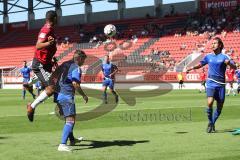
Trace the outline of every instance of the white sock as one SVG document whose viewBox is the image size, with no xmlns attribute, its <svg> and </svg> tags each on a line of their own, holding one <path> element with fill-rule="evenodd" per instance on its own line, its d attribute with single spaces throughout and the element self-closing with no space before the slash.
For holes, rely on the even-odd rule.
<svg viewBox="0 0 240 160">
<path fill-rule="evenodd" d="M 34 101 L 31 105 L 31 106 L 33 109 L 37 107 L 37 106 L 48 98 L 48 96 L 45 90 L 34 100 Z"/>
<path fill-rule="evenodd" d="M 231 88 L 232 93 L 235 95 L 235 92 L 233 88 Z"/>
<path fill-rule="evenodd" d="M 231 89 L 229 89 L 227 94 L 229 95 L 231 91 Z"/>
</svg>

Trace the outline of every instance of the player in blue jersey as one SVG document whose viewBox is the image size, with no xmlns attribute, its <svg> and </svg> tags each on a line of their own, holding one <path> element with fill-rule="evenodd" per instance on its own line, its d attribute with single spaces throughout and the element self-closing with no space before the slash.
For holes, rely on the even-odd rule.
<svg viewBox="0 0 240 160">
<path fill-rule="evenodd" d="M 26 95 L 26 90 L 28 90 L 30 94 L 31 94 L 34 99 L 35 99 L 35 94 L 33 92 L 33 86 L 28 84 L 28 83 L 30 80 L 30 74 L 32 70 L 27 65 L 27 63 L 28 62 L 24 61 L 24 66 L 20 71 L 23 77 L 23 85 L 22 96 L 24 100 Z"/>
<path fill-rule="evenodd" d="M 35 83 L 35 87 L 37 91 L 37 92 L 38 97 L 43 89 L 41 82 L 42 81 L 38 81 Z"/>
<path fill-rule="evenodd" d="M 103 89 L 103 100 L 105 104 L 109 103 L 107 101 L 107 88 L 108 86 L 111 92 L 115 97 L 115 102 L 118 103 L 118 95 L 115 90 L 114 88 L 115 74 L 117 73 L 118 69 L 118 67 L 116 65 L 112 64 L 109 58 L 109 55 L 107 55 L 104 57 L 104 61 L 102 65 L 103 81 L 103 86 L 102 91 Z"/>
<path fill-rule="evenodd" d="M 208 118 L 209 122 L 207 128 L 207 133 L 215 132 L 215 123 L 220 115 L 222 110 L 225 98 L 225 74 L 227 65 L 229 65 L 231 68 L 236 69 L 236 66 L 234 61 L 227 55 L 222 53 L 222 49 L 224 48 L 224 44 L 220 38 L 217 37 L 213 39 L 212 45 L 213 53 L 211 53 L 207 55 L 201 60 L 199 64 L 187 70 L 187 73 L 192 70 L 201 68 L 207 64 L 208 64 L 208 77 L 206 82 L 207 104 L 208 104 L 207 111 Z M 213 105 L 215 99 L 217 103 L 217 107 L 213 115 Z"/>
<path fill-rule="evenodd" d="M 238 95 L 240 91 L 240 66 L 238 66 L 238 68 L 235 72 L 235 74 L 237 81 L 238 86 L 237 91 Z"/>
<path fill-rule="evenodd" d="M 58 147 L 58 151 L 71 151 L 71 147 L 70 149 L 67 145 L 66 146 L 68 138 L 70 141 L 70 145 L 75 145 L 75 143 L 80 140 L 79 139 L 75 139 L 73 135 L 73 130 L 75 122 L 75 118 L 76 112 L 74 98 L 75 92 L 76 92 L 81 95 L 86 103 L 88 102 L 88 98 L 81 88 L 80 86 L 81 80 L 81 70 L 80 66 L 82 66 L 87 56 L 86 55 L 83 51 L 77 50 L 76 49 L 73 59 L 65 62 L 53 73 L 54 78 L 58 79 L 56 90 L 58 93 L 57 99 L 57 103 L 61 110 L 65 118 L 65 124 L 63 130 L 61 143 Z M 55 73 L 58 72 L 60 73 Z"/>
</svg>

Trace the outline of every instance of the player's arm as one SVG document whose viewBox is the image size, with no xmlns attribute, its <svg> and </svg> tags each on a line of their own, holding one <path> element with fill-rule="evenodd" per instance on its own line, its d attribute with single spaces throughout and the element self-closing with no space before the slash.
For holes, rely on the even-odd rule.
<svg viewBox="0 0 240 160">
<path fill-rule="evenodd" d="M 188 69 L 187 70 L 186 72 L 188 73 L 192 70 L 198 69 L 203 67 L 204 65 L 203 66 L 200 62 L 199 64 L 192 67 Z"/>
<path fill-rule="evenodd" d="M 80 68 L 73 70 L 72 75 L 72 83 L 75 89 L 75 91 L 76 91 L 82 96 L 85 101 L 86 104 L 88 102 L 88 98 L 82 89 L 80 85 L 81 83 L 81 72 Z"/>
<path fill-rule="evenodd" d="M 80 82 L 74 81 L 72 83 L 75 89 L 75 91 L 76 91 L 82 96 L 85 101 L 86 104 L 88 101 L 88 97 L 87 96 L 82 89 L 80 85 Z"/>
<path fill-rule="evenodd" d="M 109 75 L 111 76 L 115 75 L 118 71 L 118 67 L 115 65 L 113 65 L 113 72 Z"/>
<path fill-rule="evenodd" d="M 204 57 L 200 62 L 200 63 L 188 69 L 187 69 L 186 73 L 188 73 L 192 70 L 193 70 L 201 68 L 207 64 L 208 64 L 208 55 Z"/>
<path fill-rule="evenodd" d="M 226 59 L 225 62 L 225 64 L 230 66 L 231 68 L 236 70 L 237 68 L 236 64 L 235 63 L 232 59 Z"/>
<path fill-rule="evenodd" d="M 38 36 L 38 40 L 36 44 L 36 49 L 42 49 L 52 45 L 55 44 L 55 40 L 52 36 L 48 36 L 50 31 L 48 30 L 44 30 L 46 31 L 41 31 Z"/>
</svg>

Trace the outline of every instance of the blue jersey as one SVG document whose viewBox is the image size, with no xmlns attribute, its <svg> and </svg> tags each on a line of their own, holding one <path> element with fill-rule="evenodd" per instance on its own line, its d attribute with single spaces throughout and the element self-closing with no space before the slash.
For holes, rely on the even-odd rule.
<svg viewBox="0 0 240 160">
<path fill-rule="evenodd" d="M 72 83 L 74 81 L 80 83 L 81 81 L 81 72 L 82 74 L 80 67 L 72 60 L 71 60 L 64 63 L 59 67 L 62 67 L 63 69 L 63 71 L 61 75 L 60 79 L 58 83 L 59 87 L 58 94 L 59 92 L 58 100 L 60 97 L 60 100 L 62 96 L 73 97 L 75 93 L 75 91 L 74 87 Z"/>
<path fill-rule="evenodd" d="M 213 52 L 212 54 L 209 54 L 204 57 L 203 60 L 200 61 L 201 65 L 205 65 L 208 64 L 208 72 L 207 87 L 210 87 L 223 86 L 225 82 L 225 77 L 226 67 L 225 60 L 230 60 L 230 57 L 228 55 L 221 53 L 217 55 L 216 56 Z"/>
<path fill-rule="evenodd" d="M 110 75 L 114 70 L 115 68 L 116 70 L 117 66 L 111 63 L 104 63 L 103 62 L 102 67 L 103 74 L 105 78 L 109 78 L 113 79 L 114 77 L 114 75 L 110 76 Z"/>
<path fill-rule="evenodd" d="M 35 87 L 39 89 L 41 89 L 41 83 L 42 82 L 38 81 L 35 83 Z"/>
<path fill-rule="evenodd" d="M 20 71 L 24 79 L 30 79 L 30 75 L 31 69 L 29 67 L 25 67 L 20 70 Z"/>
<path fill-rule="evenodd" d="M 236 79 L 237 77 L 237 82 L 240 83 L 240 69 L 239 69 L 235 71 Z"/>
</svg>

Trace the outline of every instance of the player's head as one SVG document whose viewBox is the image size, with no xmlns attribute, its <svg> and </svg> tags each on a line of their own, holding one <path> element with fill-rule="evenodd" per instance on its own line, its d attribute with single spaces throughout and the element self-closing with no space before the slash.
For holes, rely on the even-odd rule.
<svg viewBox="0 0 240 160">
<path fill-rule="evenodd" d="M 105 63 L 109 63 L 110 62 L 110 58 L 109 55 L 105 55 L 104 59 Z"/>
<path fill-rule="evenodd" d="M 80 66 L 82 66 L 85 61 L 85 60 L 87 57 L 87 56 L 84 51 L 80 50 L 77 50 L 74 52 L 73 59 L 75 62 L 76 63 Z"/>
<path fill-rule="evenodd" d="M 212 48 L 214 52 L 221 52 L 224 47 L 223 41 L 218 37 L 215 37 L 213 40 L 212 44 Z"/>
<path fill-rule="evenodd" d="M 56 11 L 50 10 L 51 11 L 47 11 L 46 16 L 46 21 L 52 25 L 58 24 L 57 23 L 57 15 Z"/>
<path fill-rule="evenodd" d="M 25 67 L 27 66 L 27 61 L 23 61 L 24 68 Z"/>
</svg>

